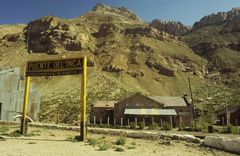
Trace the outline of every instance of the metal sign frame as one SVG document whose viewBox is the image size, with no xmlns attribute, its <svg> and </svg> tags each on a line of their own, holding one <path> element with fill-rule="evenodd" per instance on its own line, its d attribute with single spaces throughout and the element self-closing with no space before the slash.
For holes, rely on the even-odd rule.
<svg viewBox="0 0 240 156">
<path fill-rule="evenodd" d="M 85 55 L 84 57 L 80 58 L 75 58 L 58 60 L 38 61 L 33 61 L 27 62 L 26 67 L 25 78 L 26 76 L 24 100 L 23 107 L 21 125 L 21 134 L 23 135 L 27 134 L 27 111 L 29 95 L 30 79 L 33 76 L 53 76 L 66 75 L 70 75 L 81 74 L 81 101 L 80 122 L 80 141 L 86 141 L 87 136 L 86 117 L 86 89 L 87 67 L 87 59 Z"/>
</svg>

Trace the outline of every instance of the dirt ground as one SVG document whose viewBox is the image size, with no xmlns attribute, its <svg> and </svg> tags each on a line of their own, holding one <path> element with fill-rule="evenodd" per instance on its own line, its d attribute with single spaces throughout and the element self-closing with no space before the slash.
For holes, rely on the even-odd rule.
<svg viewBox="0 0 240 156">
<path fill-rule="evenodd" d="M 77 155 L 84 156 L 119 156 L 124 154 L 126 156 L 228 156 L 226 155 L 233 156 L 234 154 L 229 153 L 209 148 L 203 147 L 197 144 L 189 143 L 183 141 L 163 140 L 154 141 L 152 140 L 135 139 L 131 138 L 126 138 L 126 144 L 121 146 L 116 144 L 116 142 L 119 138 L 119 136 L 102 135 L 92 134 L 88 134 L 88 138 L 93 138 L 97 140 L 102 140 L 112 145 L 109 149 L 105 151 L 100 151 L 98 146 L 92 146 L 87 143 L 77 142 L 72 141 L 72 138 L 80 133 L 72 131 L 56 130 L 37 128 L 30 127 L 28 131 L 29 136 L 21 137 L 14 137 L 10 135 L 3 135 L 3 137 L 7 139 L 4 141 L 0 141 L 0 155 L 3 156 L 68 156 L 73 156 Z M 116 147 L 123 147 L 125 151 L 119 152 L 115 151 Z M 16 127 L 9 130 L 8 134 L 17 129 Z M 133 149 L 129 149 L 130 146 L 135 148 Z M 165 142 L 169 142 L 166 145 Z"/>
</svg>

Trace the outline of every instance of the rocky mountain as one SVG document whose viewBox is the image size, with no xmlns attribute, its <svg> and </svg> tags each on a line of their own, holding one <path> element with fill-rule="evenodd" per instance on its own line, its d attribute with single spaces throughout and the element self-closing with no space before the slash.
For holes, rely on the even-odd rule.
<svg viewBox="0 0 240 156">
<path fill-rule="evenodd" d="M 168 21 L 162 21 L 158 19 L 154 20 L 150 23 L 150 26 L 155 28 L 160 31 L 164 31 L 168 33 L 176 36 L 180 36 L 185 34 L 189 32 L 190 31 L 190 27 L 184 25 L 180 22 L 170 21 L 166 22 Z"/>
<path fill-rule="evenodd" d="M 87 84 L 88 96 L 88 104 L 91 105 L 96 100 L 118 100 L 137 92 L 150 95 L 157 95 L 180 96 L 184 94 L 189 94 L 188 86 L 188 78 L 192 79 L 192 86 L 193 90 L 198 90 L 204 84 L 226 85 L 231 86 L 236 83 L 239 83 L 239 42 L 236 30 L 232 31 L 222 31 L 224 30 L 230 30 L 230 22 L 218 25 L 205 25 L 191 31 L 185 26 L 179 22 L 162 22 L 156 19 L 150 24 L 145 23 L 136 15 L 131 11 L 120 6 L 120 8 L 97 4 L 94 9 L 79 17 L 72 19 L 65 19 L 49 16 L 34 20 L 12 31 L 7 32 L 0 25 L 0 33 L 4 32 L 0 38 L 0 50 L 3 54 L 2 67 L 6 66 L 19 67 L 24 71 L 25 62 L 29 60 L 40 60 L 62 58 L 81 57 L 87 54 L 88 62 L 88 80 Z M 76 121 L 79 108 L 80 82 L 79 76 L 63 76 L 61 77 L 48 77 L 32 78 L 33 83 L 37 85 L 42 92 L 41 116 L 41 120 L 50 121 L 54 119 L 54 113 L 58 112 L 62 112 L 62 122 Z M 9 26 L 8 28 L 13 28 L 16 26 Z"/>
<path fill-rule="evenodd" d="M 240 8 L 233 8 L 231 11 L 227 12 L 221 12 L 214 14 L 209 15 L 204 17 L 199 21 L 195 23 L 194 24 L 192 30 L 194 31 L 200 28 L 206 26 L 211 25 L 228 24 L 226 25 L 231 24 L 235 23 L 234 22 L 239 20 Z"/>
<path fill-rule="evenodd" d="M 222 82 L 226 85 L 234 87 L 240 87 L 240 78 L 239 74 L 240 64 L 240 35 L 239 31 L 240 29 L 239 25 L 240 19 L 240 12 L 239 8 L 235 8 L 228 12 L 221 12 L 216 14 L 212 14 L 204 17 L 198 22 L 193 25 L 192 31 L 183 37 L 184 42 L 188 44 L 190 48 L 192 48 L 194 52 L 208 60 L 208 67 L 209 71 L 214 71 L 219 74 L 213 76 L 214 81 Z"/>
</svg>

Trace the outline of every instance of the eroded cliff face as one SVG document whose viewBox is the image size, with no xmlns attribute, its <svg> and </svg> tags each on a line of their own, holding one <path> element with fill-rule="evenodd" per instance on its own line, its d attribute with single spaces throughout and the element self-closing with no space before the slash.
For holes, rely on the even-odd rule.
<svg viewBox="0 0 240 156">
<path fill-rule="evenodd" d="M 181 22 L 169 21 L 168 22 L 159 20 L 160 19 L 155 19 L 157 20 L 154 20 L 148 25 L 155 28 L 160 31 L 164 31 L 172 35 L 179 36 L 183 35 L 189 32 L 190 31 L 190 27 L 183 25 Z"/>
<path fill-rule="evenodd" d="M 128 18 L 134 20 L 141 22 L 143 22 L 143 20 L 138 17 L 134 12 L 124 7 L 114 7 L 102 4 L 97 4 L 93 9 L 94 12 L 103 13 L 103 14 L 109 12 L 107 13 L 118 14 L 120 15 Z"/>
<path fill-rule="evenodd" d="M 214 14 L 210 14 L 212 15 L 205 16 L 201 19 L 200 20 L 200 21 L 194 23 L 192 30 L 193 31 L 194 31 L 204 26 L 213 25 L 217 25 L 225 23 L 228 25 L 233 23 L 233 21 L 239 21 L 240 17 L 240 10 L 239 8 L 235 8 L 230 11 L 228 12 L 221 12 Z"/>
</svg>

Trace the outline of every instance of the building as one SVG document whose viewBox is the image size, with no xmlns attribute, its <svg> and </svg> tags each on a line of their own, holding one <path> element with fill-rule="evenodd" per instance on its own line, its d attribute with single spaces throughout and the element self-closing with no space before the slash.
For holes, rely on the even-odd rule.
<svg viewBox="0 0 240 156">
<path fill-rule="evenodd" d="M 227 124 L 236 125 L 234 126 L 239 125 L 240 127 L 240 105 L 236 105 L 234 106 L 230 106 L 227 108 L 222 109 L 222 110 L 217 113 L 217 117 L 219 121 L 219 124 L 222 125 L 229 125 Z"/>
<path fill-rule="evenodd" d="M 188 102 L 185 96 L 181 97 L 164 97 L 160 96 L 150 97 L 137 93 L 137 94 L 131 96 L 121 101 L 117 102 L 111 102 L 111 105 L 106 103 L 109 107 L 104 107 L 105 103 L 101 102 L 101 107 L 99 107 L 99 104 L 95 104 L 93 108 L 91 116 L 97 118 L 102 118 L 102 122 L 105 123 L 104 121 L 109 117 L 111 122 L 115 122 L 117 124 L 129 125 L 129 123 L 134 122 L 140 122 L 144 121 L 146 125 L 150 125 L 154 122 L 161 126 L 162 126 L 163 122 L 169 122 L 173 127 L 181 125 L 180 123 L 186 126 L 190 126 L 192 119 L 192 107 Z M 108 115 L 111 114 L 111 118 L 110 115 Z"/>
<path fill-rule="evenodd" d="M 20 115 L 21 115 L 22 111 L 24 97 L 25 83 L 24 79 L 20 76 L 20 68 L 6 68 L 8 69 L 0 70 L 0 120 L 12 121 L 15 116 Z M 35 121 L 39 120 L 40 99 L 40 94 L 39 92 L 33 84 L 31 84 L 30 87 L 29 99 L 28 112 L 28 116 Z"/>
<path fill-rule="evenodd" d="M 91 120 L 96 123 L 99 123 L 100 125 L 100 122 L 104 123 L 108 123 L 107 122 L 109 116 L 109 119 L 113 119 L 114 117 L 114 104 L 118 101 L 96 101 L 93 106 L 91 113 L 92 119 Z M 110 123 L 113 124 L 113 120 L 111 120 Z M 95 119 L 93 119 L 94 116 Z"/>
</svg>

